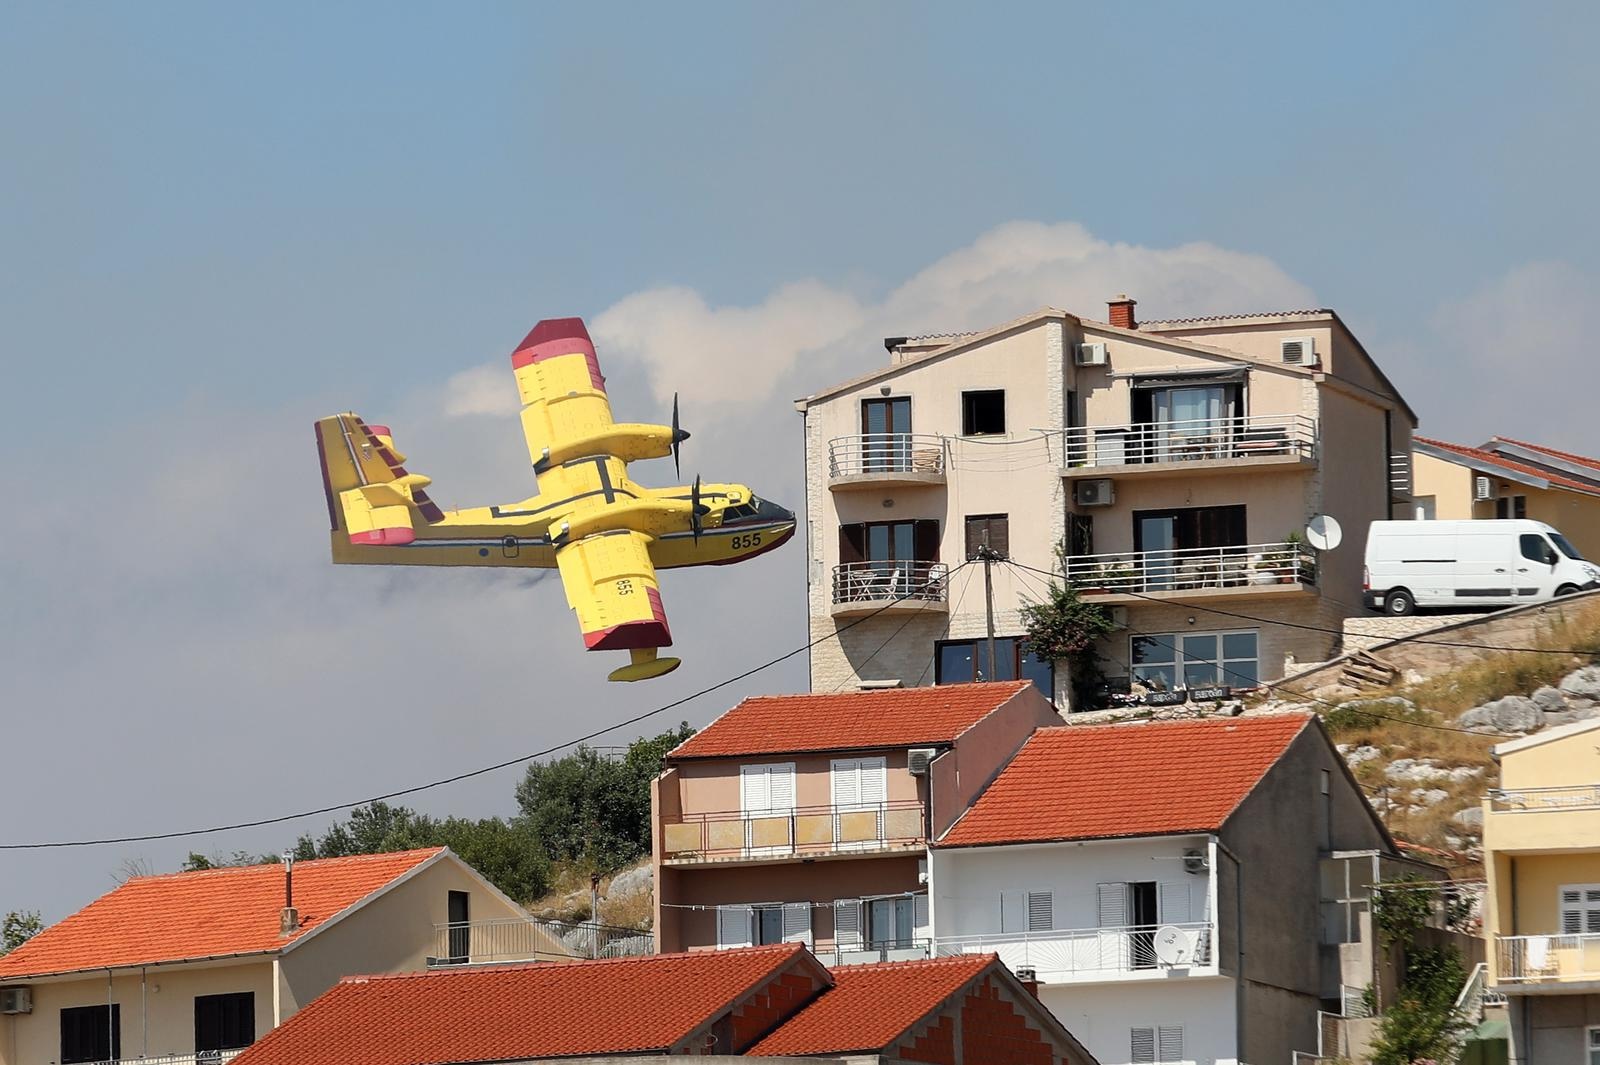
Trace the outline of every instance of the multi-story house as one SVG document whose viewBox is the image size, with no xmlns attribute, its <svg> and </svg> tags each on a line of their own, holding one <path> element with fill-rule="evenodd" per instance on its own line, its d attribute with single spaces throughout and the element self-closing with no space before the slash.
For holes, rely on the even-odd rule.
<svg viewBox="0 0 1600 1065">
<path fill-rule="evenodd" d="M 1415 516 L 1419 519 L 1491 519 L 1526 518 L 1544 522 L 1562 531 L 1588 558 L 1600 558 L 1600 459 L 1572 454 L 1521 441 L 1497 437 L 1478 447 L 1471 447 L 1417 436 L 1414 440 Z"/>
<path fill-rule="evenodd" d="M 531 924 L 525 912 L 447 849 L 437 849 L 132 878 L 0 959 L 0 1065 L 45 1065 L 132 1060 L 179 1065 L 226 1062 L 348 974 L 418 970 L 440 962 L 463 964 L 477 959 L 476 922 L 489 919 Z M 525 950 L 547 959 L 571 959 L 559 940 L 530 926 Z"/>
<path fill-rule="evenodd" d="M 1501 769 L 1500 786 L 1485 799 L 1483 845 L 1488 894 L 1484 925 L 1488 945 L 1488 987 L 1505 995 L 1509 1003 L 1510 1061 L 1521 1064 L 1600 1061 L 1600 721 L 1587 721 L 1558 727 L 1497 745 L 1492 751 Z"/>
<path fill-rule="evenodd" d="M 932 926 L 937 954 L 995 951 L 1015 971 L 1036 977 L 1041 1000 L 1106 1065 L 1143 1062 L 1289 1062 L 1294 1052 L 1318 1052 L 1318 1010 L 1338 1012 L 1341 999 L 1380 978 L 1366 903 L 1373 880 L 1407 866 L 1315 715 L 1299 714 L 1101 726 L 1042 728 L 931 852 Z"/>
<path fill-rule="evenodd" d="M 810 572 L 811 687 L 824 690 L 875 682 L 921 685 L 1027 676 L 1066 708 L 1072 698 L 1065 668 L 1034 660 L 1021 639 L 1020 605 L 1043 596 L 1044 573 L 1064 570 L 1090 600 L 1110 606 L 1123 629 L 1098 647 L 1107 675 L 1156 687 L 1247 686 L 1284 675 L 1287 660 L 1318 661 L 1334 652 L 1343 617 L 1360 610 L 1365 532 L 1371 520 L 1410 515 L 1409 467 L 1415 415 L 1338 315 L 1329 310 L 1139 323 L 1131 299 L 1118 297 L 1104 324 L 1051 308 L 969 335 L 886 339 L 888 365 L 796 401 L 805 423 Z M 997 663 L 988 664 L 985 574 L 965 564 L 984 546 L 1016 562 L 991 568 Z M 1343 543 L 1329 552 L 1313 552 L 1301 532 L 1315 515 L 1331 515 L 1343 528 Z"/>
<path fill-rule="evenodd" d="M 666 756 L 664 770 L 652 787 L 657 948 L 669 952 L 803 941 L 831 964 L 927 957 L 926 851 L 928 840 L 954 822 L 1037 727 L 1061 721 L 1051 705 L 1026 681 L 933 688 L 747 698 Z"/>
</svg>

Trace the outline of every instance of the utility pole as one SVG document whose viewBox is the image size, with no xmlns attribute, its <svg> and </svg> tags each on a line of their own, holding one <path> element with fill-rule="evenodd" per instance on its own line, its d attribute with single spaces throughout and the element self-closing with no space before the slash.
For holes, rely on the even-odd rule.
<svg viewBox="0 0 1600 1065">
<path fill-rule="evenodd" d="M 600 940 L 599 906 L 600 898 L 599 888 L 600 878 L 599 873 L 592 873 L 590 878 L 591 888 L 591 920 L 592 926 L 591 949 L 591 959 L 599 958 Z"/>
<path fill-rule="evenodd" d="M 984 566 L 986 614 L 987 650 L 989 667 L 989 676 L 983 679 L 993 680 L 998 677 L 999 670 L 996 658 L 992 576 L 992 564 L 999 557 L 987 544 L 983 544 L 976 550 L 976 557 L 982 561 Z"/>
</svg>

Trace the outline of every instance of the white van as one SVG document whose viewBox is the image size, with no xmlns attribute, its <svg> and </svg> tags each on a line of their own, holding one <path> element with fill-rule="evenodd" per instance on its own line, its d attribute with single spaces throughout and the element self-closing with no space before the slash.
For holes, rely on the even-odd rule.
<svg viewBox="0 0 1600 1065">
<path fill-rule="evenodd" d="M 1397 616 L 1410 615 L 1416 607 L 1506 606 L 1547 601 L 1555 597 L 1600 587 L 1600 567 L 1586 560 L 1559 531 L 1541 521 L 1515 520 L 1428 520 L 1371 522 L 1366 545 L 1365 604 L 1370 609 Z"/>
</svg>

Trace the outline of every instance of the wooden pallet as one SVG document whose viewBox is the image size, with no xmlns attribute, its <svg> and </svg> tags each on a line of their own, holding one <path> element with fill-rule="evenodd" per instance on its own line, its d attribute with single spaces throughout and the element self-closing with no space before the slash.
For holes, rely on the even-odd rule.
<svg viewBox="0 0 1600 1065">
<path fill-rule="evenodd" d="M 1390 687 L 1398 679 L 1399 670 L 1395 667 L 1383 662 L 1365 651 L 1358 651 L 1344 664 L 1340 681 L 1347 686 L 1362 689 Z"/>
</svg>

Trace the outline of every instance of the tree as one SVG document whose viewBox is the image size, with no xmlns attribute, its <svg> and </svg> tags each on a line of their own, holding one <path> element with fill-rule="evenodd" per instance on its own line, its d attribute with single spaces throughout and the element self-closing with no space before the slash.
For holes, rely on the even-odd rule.
<svg viewBox="0 0 1600 1065">
<path fill-rule="evenodd" d="M 1073 583 L 1051 579 L 1045 599 L 1040 602 L 1023 604 L 1021 611 L 1029 648 L 1041 661 L 1067 662 L 1080 703 L 1089 694 L 1086 690 L 1096 675 L 1098 658 L 1094 651 L 1096 641 L 1112 632 L 1113 626 L 1109 612 L 1099 605 L 1083 603 Z M 1064 548 L 1057 547 L 1057 558 L 1064 562 Z"/>
<path fill-rule="evenodd" d="M 622 760 L 612 760 L 585 746 L 568 756 L 530 765 L 516 792 L 522 822 L 526 823 L 552 860 L 586 860 L 604 871 L 618 868 L 649 852 L 651 839 L 650 785 L 661 769 L 663 755 L 695 733 L 686 722 L 657 736 L 633 742 Z"/>
<path fill-rule="evenodd" d="M 1459 951 L 1452 946 L 1423 946 L 1418 943 L 1419 933 L 1435 915 L 1441 915 L 1448 926 L 1458 923 L 1470 907 L 1466 900 L 1447 887 L 1412 875 L 1377 885 L 1372 899 L 1372 917 L 1385 947 L 1401 947 L 1404 956 L 1395 1001 L 1385 1008 L 1371 1052 L 1372 1065 L 1406 1065 L 1421 1060 L 1452 1061 L 1468 1026 L 1455 1009 L 1455 1000 L 1468 976 Z"/>
<path fill-rule="evenodd" d="M 41 917 L 37 911 L 8 911 L 0 922 L 0 957 L 15 949 L 44 929 Z"/>
</svg>

